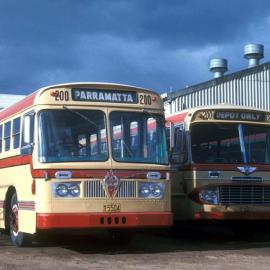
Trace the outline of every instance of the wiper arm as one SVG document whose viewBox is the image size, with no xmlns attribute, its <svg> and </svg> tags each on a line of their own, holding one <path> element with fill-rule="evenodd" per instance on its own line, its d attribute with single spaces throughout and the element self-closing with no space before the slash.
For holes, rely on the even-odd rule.
<svg viewBox="0 0 270 270">
<path fill-rule="evenodd" d="M 73 113 L 74 114 L 78 115 L 79 116 L 88 122 L 95 127 L 98 128 L 98 126 L 91 120 L 83 114 L 79 112 L 69 108 L 64 105 L 63 108 L 64 109 L 69 111 Z"/>
</svg>

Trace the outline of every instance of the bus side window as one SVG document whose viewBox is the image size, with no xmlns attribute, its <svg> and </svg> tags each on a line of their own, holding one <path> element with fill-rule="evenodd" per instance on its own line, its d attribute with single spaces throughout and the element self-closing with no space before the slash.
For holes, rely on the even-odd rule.
<svg viewBox="0 0 270 270">
<path fill-rule="evenodd" d="M 183 123 L 174 127 L 174 146 L 172 151 L 171 162 L 173 164 L 182 164 L 186 162 L 188 157 L 187 155 L 186 134 Z"/>
<path fill-rule="evenodd" d="M 13 127 L 12 131 L 13 139 L 13 148 L 15 149 L 19 148 L 20 142 L 20 117 L 19 117 L 13 120 Z"/>
<path fill-rule="evenodd" d="M 21 151 L 21 155 L 27 155 L 32 153 L 33 148 L 34 130 L 34 112 L 32 112 L 25 115 L 24 114 L 23 121 L 23 129 L 22 136 Z"/>
<path fill-rule="evenodd" d="M 10 143 L 11 139 L 10 141 L 11 137 L 11 121 L 10 121 L 6 123 L 5 122 L 4 129 L 4 133 L 5 147 L 5 151 L 9 151 L 11 146 Z"/>
</svg>

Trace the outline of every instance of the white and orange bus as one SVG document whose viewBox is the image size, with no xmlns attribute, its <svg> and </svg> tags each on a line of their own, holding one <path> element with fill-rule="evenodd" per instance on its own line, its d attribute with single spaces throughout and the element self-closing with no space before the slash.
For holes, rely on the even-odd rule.
<svg viewBox="0 0 270 270">
<path fill-rule="evenodd" d="M 189 109 L 179 113 L 170 115 L 166 118 L 171 127 L 171 141 L 172 145 L 171 160 L 172 202 L 174 217 L 176 221 L 191 220 L 231 220 L 235 221 L 246 220 L 270 220 L 270 112 L 251 108 L 228 105 L 218 105 Z"/>
<path fill-rule="evenodd" d="M 29 235 L 34 235 L 39 231 L 58 229 L 97 229 L 122 230 L 131 228 L 164 227 L 172 225 L 171 201 L 168 160 L 164 125 L 163 104 L 157 93 L 144 89 L 125 85 L 96 83 L 75 83 L 50 86 L 40 89 L 16 104 L 0 112 L 0 227 L 9 231 L 13 243 L 18 246 L 26 245 Z"/>
</svg>

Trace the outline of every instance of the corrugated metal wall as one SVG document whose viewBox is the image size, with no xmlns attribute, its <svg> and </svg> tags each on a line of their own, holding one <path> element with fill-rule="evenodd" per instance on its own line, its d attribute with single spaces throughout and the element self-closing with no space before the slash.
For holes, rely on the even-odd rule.
<svg viewBox="0 0 270 270">
<path fill-rule="evenodd" d="M 211 81 L 205 84 L 207 86 L 198 87 L 194 90 L 192 90 L 192 86 L 184 89 L 182 95 L 180 90 L 177 94 L 169 93 L 167 102 L 165 100 L 165 113 L 168 114 L 180 111 L 186 108 L 218 104 L 229 104 L 246 106 L 270 110 L 270 63 L 268 63 L 256 68 L 246 70 L 246 72 L 240 72 L 226 76 L 216 81 Z"/>
</svg>

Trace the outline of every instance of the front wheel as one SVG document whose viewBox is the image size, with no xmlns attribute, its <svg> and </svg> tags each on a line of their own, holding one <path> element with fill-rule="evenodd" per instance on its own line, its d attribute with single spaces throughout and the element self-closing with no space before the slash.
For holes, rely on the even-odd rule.
<svg viewBox="0 0 270 270">
<path fill-rule="evenodd" d="M 31 242 L 31 240 L 30 235 L 27 234 L 19 231 L 19 217 L 18 219 L 19 209 L 18 204 L 17 195 L 18 194 L 14 193 L 11 198 L 10 205 L 9 225 L 10 236 L 12 243 L 18 247 L 26 246 L 30 244 Z"/>
</svg>

